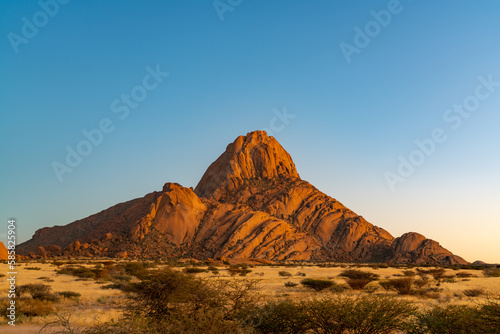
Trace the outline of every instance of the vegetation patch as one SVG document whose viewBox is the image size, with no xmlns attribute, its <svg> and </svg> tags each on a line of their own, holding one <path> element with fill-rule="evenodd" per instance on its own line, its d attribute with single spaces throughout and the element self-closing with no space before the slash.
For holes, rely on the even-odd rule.
<svg viewBox="0 0 500 334">
<path fill-rule="evenodd" d="M 339 276 L 346 278 L 346 283 L 354 290 L 361 290 L 365 288 L 369 283 L 376 280 L 380 275 L 373 273 L 356 269 L 347 269 L 342 272 Z"/>
<path fill-rule="evenodd" d="M 305 287 L 319 292 L 328 288 L 330 288 L 335 284 L 334 282 L 329 280 L 318 279 L 306 278 L 308 279 L 303 279 L 300 283 Z"/>
</svg>

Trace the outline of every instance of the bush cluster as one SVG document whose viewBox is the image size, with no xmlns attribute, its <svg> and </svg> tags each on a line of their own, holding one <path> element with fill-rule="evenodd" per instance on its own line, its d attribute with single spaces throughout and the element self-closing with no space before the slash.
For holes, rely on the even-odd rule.
<svg viewBox="0 0 500 334">
<path fill-rule="evenodd" d="M 485 268 L 483 271 L 484 276 L 489 277 L 500 277 L 500 267 L 487 267 L 489 268 Z"/>
<path fill-rule="evenodd" d="M 338 297 L 327 297 L 296 302 L 291 300 L 268 303 L 258 311 L 259 321 L 254 327 L 257 333 L 371 333 L 375 334 L 386 333 L 407 328 L 410 316 L 415 313 L 415 307 L 409 302 L 386 297 L 372 296 L 366 296 L 355 299 L 340 296 Z"/>
<path fill-rule="evenodd" d="M 308 279 L 304 279 L 300 282 L 304 287 L 312 289 L 319 292 L 325 289 L 333 287 L 335 284 L 334 282 L 329 280 L 318 279 L 306 278 Z"/>
<path fill-rule="evenodd" d="M 22 297 L 28 295 L 35 300 L 45 301 L 49 301 L 54 302 L 59 300 L 59 295 L 53 292 L 51 287 L 48 285 L 36 283 L 36 284 L 33 283 L 29 284 L 22 285 L 18 287 L 18 293 L 19 297 Z"/>
<path fill-rule="evenodd" d="M 482 306 L 449 305 L 443 306 L 436 306 L 430 309 L 416 314 L 416 318 L 408 329 L 407 333 L 412 334 L 444 334 L 448 333 L 459 334 L 496 334 L 500 333 L 500 304 L 498 300 L 496 301 L 491 301 L 487 304 Z"/>
<path fill-rule="evenodd" d="M 155 263 L 132 262 L 128 262 L 124 264 L 117 264 L 113 261 L 98 262 L 93 268 L 68 263 L 63 267 L 55 272 L 58 274 L 64 274 L 74 276 L 84 280 L 90 279 L 106 281 L 127 282 L 131 280 L 133 275 L 134 276 L 140 279 L 145 278 L 150 273 L 149 269 L 155 267 Z M 64 263 L 58 263 L 59 268 Z M 191 269 L 199 269 L 197 268 L 188 268 Z"/>
<path fill-rule="evenodd" d="M 208 270 L 200 268 L 194 267 L 190 267 L 188 268 L 184 268 L 184 270 L 183 271 L 188 274 L 192 274 L 203 273 L 207 272 Z"/>
<path fill-rule="evenodd" d="M 355 269 L 347 269 L 342 272 L 339 276 L 346 278 L 346 283 L 354 290 L 361 290 L 365 288 L 369 283 L 376 280 L 380 275 L 373 273 Z"/>
<path fill-rule="evenodd" d="M 249 273 L 253 271 L 247 268 L 249 267 L 246 265 L 232 265 L 226 269 L 228 272 L 232 277 L 237 275 L 241 276 L 245 276 Z"/>
</svg>

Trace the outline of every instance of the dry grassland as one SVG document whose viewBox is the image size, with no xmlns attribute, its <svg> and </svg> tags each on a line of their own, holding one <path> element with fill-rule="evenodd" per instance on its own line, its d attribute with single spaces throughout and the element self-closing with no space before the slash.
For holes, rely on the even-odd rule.
<svg viewBox="0 0 500 334">
<path fill-rule="evenodd" d="M 250 272 L 245 277 L 237 276 L 232 277 L 227 270 L 227 266 L 220 265 L 218 275 L 210 272 L 196 274 L 196 277 L 226 280 L 243 280 L 250 279 L 258 281 L 258 292 L 261 296 L 263 301 L 290 298 L 295 299 L 308 298 L 316 295 L 334 293 L 329 291 L 315 292 L 300 285 L 300 281 L 306 278 L 328 279 L 346 287 L 342 294 L 353 296 L 370 293 L 388 295 L 414 301 L 421 307 L 430 307 L 437 304 L 482 304 L 490 298 L 500 298 L 500 277 L 485 277 L 481 270 L 456 270 L 446 269 L 445 275 L 455 275 L 459 273 L 470 273 L 471 277 L 463 278 L 457 277 L 436 286 L 437 282 L 430 277 L 427 287 L 439 289 L 439 293 L 431 298 L 426 298 L 413 295 L 399 296 L 396 291 L 385 291 L 377 281 L 370 283 L 363 291 L 356 291 L 349 289 L 343 278 L 338 276 L 349 266 L 321 267 L 316 265 L 278 266 L 259 265 L 249 266 Z M 18 264 L 17 273 L 17 286 L 32 283 L 41 283 L 50 285 L 54 292 L 71 291 L 81 293 L 80 298 L 62 299 L 54 304 L 58 313 L 66 316 L 71 314 L 71 321 L 75 324 L 82 326 L 90 326 L 100 322 L 115 321 L 119 319 L 123 312 L 122 308 L 126 297 L 123 291 L 115 289 L 101 289 L 102 286 L 111 283 L 92 280 L 83 280 L 73 276 L 56 274 L 58 267 L 50 262 L 26 262 Z M 56 314 L 43 317 L 29 317 L 18 319 L 18 324 L 15 331 L 8 325 L 5 316 L 0 326 L 0 333 L 26 333 L 35 332 L 48 322 L 57 320 Z M 401 277 L 404 268 L 379 268 L 365 267 L 357 268 L 353 268 L 378 274 L 380 280 Z M 4 276 L 0 281 L 0 297 L 5 300 L 8 293 L 8 283 Z M 464 291 L 473 289 L 482 290 L 483 294 L 476 297 L 468 297 L 464 295 Z M 78 263 L 89 268 L 94 267 L 94 263 L 87 261 Z M 0 264 L 0 273 L 7 273 L 8 269 L 6 264 Z M 292 282 L 298 285 L 293 287 L 286 287 L 285 282 Z M 280 276 L 281 271 L 287 272 L 292 276 Z M 199 268 L 208 269 L 201 265 Z M 41 268 L 35 270 L 29 268 Z M 183 266 L 177 269 L 182 270 Z"/>
</svg>

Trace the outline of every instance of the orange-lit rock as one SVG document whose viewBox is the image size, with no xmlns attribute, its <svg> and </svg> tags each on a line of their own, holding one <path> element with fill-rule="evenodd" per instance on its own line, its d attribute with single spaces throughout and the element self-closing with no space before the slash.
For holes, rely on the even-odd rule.
<svg viewBox="0 0 500 334">
<path fill-rule="evenodd" d="M 467 263 L 461 258 L 454 255 L 436 242 L 416 233 L 408 233 L 396 239 L 389 232 L 368 222 L 335 199 L 328 196 L 301 179 L 290 156 L 276 140 L 262 131 L 256 131 L 243 136 L 238 137 L 208 169 L 194 190 L 172 183 L 166 183 L 161 192 L 153 192 L 144 197 L 116 205 L 99 213 L 67 225 L 41 229 L 36 232 L 32 239 L 18 246 L 18 251 L 27 254 L 47 245 L 55 245 L 64 249 L 67 255 L 91 254 L 97 256 L 142 257 L 172 257 L 236 259 L 273 260 L 321 260 L 375 262 L 402 262 L 448 264 Z"/>
<path fill-rule="evenodd" d="M 46 250 L 43 246 L 39 246 L 39 248 L 38 246 L 35 253 L 38 257 L 39 256 L 43 258 L 47 257 L 48 254 Z"/>
<path fill-rule="evenodd" d="M 0 240 L 0 260 L 8 260 L 8 251 L 4 244 Z"/>
<path fill-rule="evenodd" d="M 44 246 L 45 250 L 51 255 L 57 255 L 61 253 L 62 253 L 62 248 L 60 246 L 54 245 L 49 244 L 49 245 Z"/>
<path fill-rule="evenodd" d="M 252 179 L 260 179 L 271 180 L 277 178 L 299 178 L 296 168 L 289 154 L 283 148 L 274 137 L 268 137 L 265 131 L 255 131 L 244 136 L 240 136 L 232 143 L 227 146 L 226 150 L 207 170 L 195 189 L 196 194 L 203 197 L 212 197 L 218 200 L 223 193 L 233 191 L 241 186 L 245 180 Z"/>
<path fill-rule="evenodd" d="M 466 264 L 469 263 L 462 258 L 453 254 L 445 248 L 441 247 L 439 243 L 433 240 L 425 238 L 422 234 L 409 232 L 400 237 L 395 239 L 392 245 L 394 254 L 390 261 L 401 263 L 434 263 L 457 264 Z"/>
</svg>

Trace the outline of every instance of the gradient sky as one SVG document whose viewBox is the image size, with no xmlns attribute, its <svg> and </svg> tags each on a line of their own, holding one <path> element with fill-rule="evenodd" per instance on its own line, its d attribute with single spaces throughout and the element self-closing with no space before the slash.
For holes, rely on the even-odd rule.
<svg viewBox="0 0 500 334">
<path fill-rule="evenodd" d="M 492 85 L 490 95 L 455 129 L 443 118 L 454 104 L 471 102 L 482 77 L 500 83 L 500 1 L 441 1 L 363 1 L 221 0 L 218 13 L 212 1 L 88 1 L 70 1 L 45 17 L 38 1 L 2 1 L 0 5 L 0 102 L 1 117 L 0 145 L 0 209 L 2 224 L 0 239 L 5 241 L 8 218 L 17 218 L 18 242 L 27 240 L 41 227 L 65 224 L 161 188 L 166 181 L 194 187 L 206 169 L 237 136 L 258 129 L 270 128 L 277 109 L 296 116 L 272 133 L 293 157 L 301 177 L 394 236 L 415 230 L 469 261 L 500 262 L 500 156 L 500 86 Z M 85 138 L 81 131 L 95 129 L 103 119 L 110 119 L 114 128 L 71 173 L 65 173 L 60 183 L 52 167 L 54 161 L 64 164 L 67 145 L 74 149 Z M 400 156 L 406 159 L 418 148 L 414 141 L 429 138 L 436 127 L 442 129 L 446 138 L 393 192 L 386 181 L 385 172 L 397 172 Z M 148 67 L 170 73 L 122 120 L 110 105 L 142 83 Z M 362 31 L 369 27 L 372 37 L 353 54 L 349 64 L 341 49 L 341 42 L 355 46 L 356 26 Z M 370 11 L 394 9 L 389 23 L 377 26 Z M 40 26 L 36 35 L 27 26 L 36 20 Z"/>
</svg>

